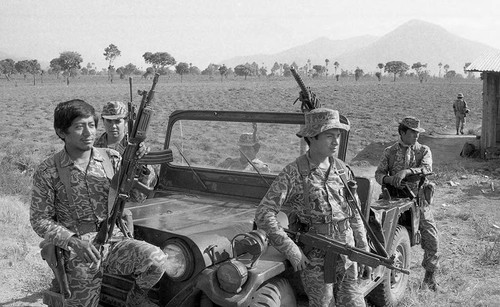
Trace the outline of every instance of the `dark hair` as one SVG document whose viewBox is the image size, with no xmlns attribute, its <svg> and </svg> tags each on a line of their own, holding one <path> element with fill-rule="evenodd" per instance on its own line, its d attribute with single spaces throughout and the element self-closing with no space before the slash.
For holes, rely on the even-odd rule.
<svg viewBox="0 0 500 307">
<path fill-rule="evenodd" d="M 304 137 L 304 139 L 308 146 L 310 146 L 310 137 Z M 314 136 L 312 138 L 318 139 L 318 135 Z"/>
<path fill-rule="evenodd" d="M 410 128 L 405 125 L 401 123 L 400 123 L 398 128 L 398 132 L 400 136 L 403 132 L 406 133 Z"/>
<path fill-rule="evenodd" d="M 92 116 L 94 120 L 96 127 L 98 123 L 98 117 L 93 106 L 80 99 L 74 99 L 68 101 L 59 103 L 56 107 L 54 111 L 54 129 L 60 129 L 62 132 L 67 133 L 67 130 L 75 119 L 81 117 L 88 117 Z"/>
</svg>

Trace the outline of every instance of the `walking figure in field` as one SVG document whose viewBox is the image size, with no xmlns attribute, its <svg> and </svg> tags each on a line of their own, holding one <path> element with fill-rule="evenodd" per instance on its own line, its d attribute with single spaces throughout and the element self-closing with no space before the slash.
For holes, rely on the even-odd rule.
<svg viewBox="0 0 500 307">
<path fill-rule="evenodd" d="M 407 197 L 403 190 L 401 183 L 404 178 L 413 174 L 428 173 L 432 172 L 432 154 L 429 147 L 418 142 L 419 134 L 426 131 L 420 125 L 420 121 L 414 117 L 405 117 L 400 123 L 398 128 L 399 140 L 391 146 L 385 148 L 375 173 L 375 178 L 377 182 L 383 186 L 389 186 L 389 191 L 393 191 L 390 196 L 397 197 Z M 424 250 L 424 254 L 422 265 L 425 270 L 425 276 L 423 282 L 423 286 L 435 291 L 444 292 L 435 279 L 435 273 L 439 267 L 438 238 L 438 232 L 431 208 L 435 186 L 433 183 L 426 180 L 419 191 L 418 186 L 419 182 L 407 182 L 408 186 L 414 194 L 419 193 L 418 198 L 419 199 L 420 217 L 419 230 L 421 234 L 421 245 Z"/>
<path fill-rule="evenodd" d="M 309 147 L 307 152 L 286 166 L 271 185 L 256 211 L 255 221 L 258 227 L 266 232 L 271 244 L 287 257 L 295 271 L 300 271 L 300 276 L 309 300 L 309 306 L 365 306 L 364 297 L 359 288 L 358 279 L 359 271 L 363 273 L 370 268 L 360 265 L 358 271 L 358 263 L 351 261 L 346 255 L 338 255 L 330 260 L 322 250 L 315 248 L 303 250 L 289 237 L 276 219 L 278 212 L 282 211 L 296 218 L 302 226 L 298 231 L 310 231 L 327 236 L 337 241 L 369 251 L 366 233 L 361 217 L 357 211 L 352 209 L 348 203 L 346 187 L 341 176 L 346 176 L 350 181 L 355 176 L 343 162 L 335 157 L 340 141 L 342 130 L 349 130 L 349 125 L 340 122 L 338 111 L 319 107 L 305 114 L 305 125 L 296 135 L 304 138 Z M 330 276 L 324 272 L 328 266 L 336 268 L 337 272 Z M 334 285 L 338 281 L 338 291 L 334 297 Z"/>
<path fill-rule="evenodd" d="M 127 108 L 124 103 L 117 101 L 110 101 L 105 104 L 102 110 L 101 117 L 103 120 L 105 131 L 94 143 L 94 147 L 101 148 L 111 148 L 123 155 L 128 143 L 128 118 L 129 116 Z M 159 169 L 156 168 L 150 165 L 144 165 L 142 173 L 140 174 L 139 181 L 149 187 L 153 188 L 156 184 L 158 180 Z M 146 199 L 146 195 L 136 190 L 132 190 L 130 201 L 137 202 L 141 202 Z"/>
<path fill-rule="evenodd" d="M 457 98 L 453 104 L 453 108 L 455 116 L 456 122 L 456 134 L 459 135 L 459 131 L 463 136 L 464 132 L 464 128 L 466 123 L 466 117 L 470 110 L 468 109 L 467 104 L 462 93 L 458 93 Z"/>
<path fill-rule="evenodd" d="M 228 158 L 219 164 L 220 169 L 221 168 L 233 170 L 240 170 L 252 172 L 256 172 L 256 168 L 260 173 L 269 173 L 270 169 L 268 165 L 259 159 L 257 157 L 261 145 L 255 133 L 245 133 L 241 134 L 237 143 L 239 150 L 240 155 L 236 158 Z"/>
<path fill-rule="evenodd" d="M 103 272 L 120 275 L 131 275 L 135 277 L 135 283 L 127 298 L 127 306 L 155 306 L 147 297 L 147 291 L 158 282 L 167 268 L 167 255 L 159 248 L 143 241 L 126 237 L 115 227 L 111 239 L 98 250 L 92 243 L 103 222 L 109 217 L 108 197 L 111 184 L 111 179 L 118 170 L 120 163 L 120 155 L 117 151 L 107 148 L 100 149 L 93 146 L 97 131 L 98 118 L 93 107 L 82 100 L 75 99 L 58 104 L 54 112 L 54 126 L 56 133 L 64 142 L 64 148 L 41 163 L 34 173 L 33 181 L 32 200 L 30 210 L 30 222 L 35 232 L 44 239 L 40 245 L 45 250 L 62 249 L 64 265 L 58 268 L 62 274 L 56 274 L 67 282 L 61 289 L 70 296 L 65 301 L 65 306 L 98 306 Z M 142 143 L 136 157 L 140 158 L 145 154 L 146 148 Z M 44 258 L 50 263 L 51 259 Z"/>
</svg>

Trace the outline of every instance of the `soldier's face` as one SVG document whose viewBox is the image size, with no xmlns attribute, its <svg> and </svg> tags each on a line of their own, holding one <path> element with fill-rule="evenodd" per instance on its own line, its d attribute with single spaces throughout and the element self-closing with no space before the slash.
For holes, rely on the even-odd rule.
<svg viewBox="0 0 500 307">
<path fill-rule="evenodd" d="M 404 144 L 408 145 L 412 145 L 416 143 L 419 137 L 419 132 L 415 131 L 411 129 L 409 129 L 405 132 L 401 132 L 401 139 Z"/>
<path fill-rule="evenodd" d="M 333 156 L 336 154 L 338 147 L 340 143 L 341 131 L 340 129 L 333 128 L 319 134 L 317 138 L 310 138 L 310 150 L 319 155 L 326 157 Z"/>
<path fill-rule="evenodd" d="M 104 119 L 104 126 L 107 133 L 109 135 L 113 137 L 121 140 L 124 136 L 126 131 L 126 121 L 123 117 L 119 119 Z"/>
<path fill-rule="evenodd" d="M 67 132 L 64 132 L 58 129 L 58 135 L 64 139 L 66 149 L 69 151 L 86 151 L 91 149 L 93 145 L 95 138 L 97 129 L 94 120 L 92 116 L 88 117 L 79 117 L 73 120 L 72 124 L 67 130 Z"/>
</svg>

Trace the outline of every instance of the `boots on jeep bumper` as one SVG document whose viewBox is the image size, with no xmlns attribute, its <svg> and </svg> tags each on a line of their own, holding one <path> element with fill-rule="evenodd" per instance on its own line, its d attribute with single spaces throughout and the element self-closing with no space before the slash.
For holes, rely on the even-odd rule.
<svg viewBox="0 0 500 307">
<path fill-rule="evenodd" d="M 426 271 L 422 285 L 422 289 L 429 289 L 435 292 L 440 293 L 444 293 L 447 291 L 437 283 L 435 279 L 435 272 L 431 271 Z"/>
</svg>

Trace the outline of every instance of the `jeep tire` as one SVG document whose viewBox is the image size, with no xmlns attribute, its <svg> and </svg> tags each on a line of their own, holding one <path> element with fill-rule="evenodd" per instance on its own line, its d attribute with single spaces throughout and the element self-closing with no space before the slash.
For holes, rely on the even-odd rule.
<svg viewBox="0 0 500 307">
<path fill-rule="evenodd" d="M 259 307 L 263 306 L 270 307 L 296 307 L 297 305 L 295 294 L 288 280 L 284 278 L 280 277 L 275 277 L 270 280 L 259 287 L 252 297 L 252 300 L 250 306 L 255 307 Z"/>
<path fill-rule="evenodd" d="M 368 296 L 368 301 L 377 306 L 385 306 L 392 307 L 397 305 L 403 296 L 409 280 L 409 276 L 395 270 L 386 269 L 383 280 Z M 401 267 L 408 270 L 410 263 L 410 241 L 407 229 L 404 226 L 398 225 L 395 232 L 392 246 L 389 252 L 390 255 L 395 255 L 395 261 L 394 265 L 397 267 Z"/>
</svg>

